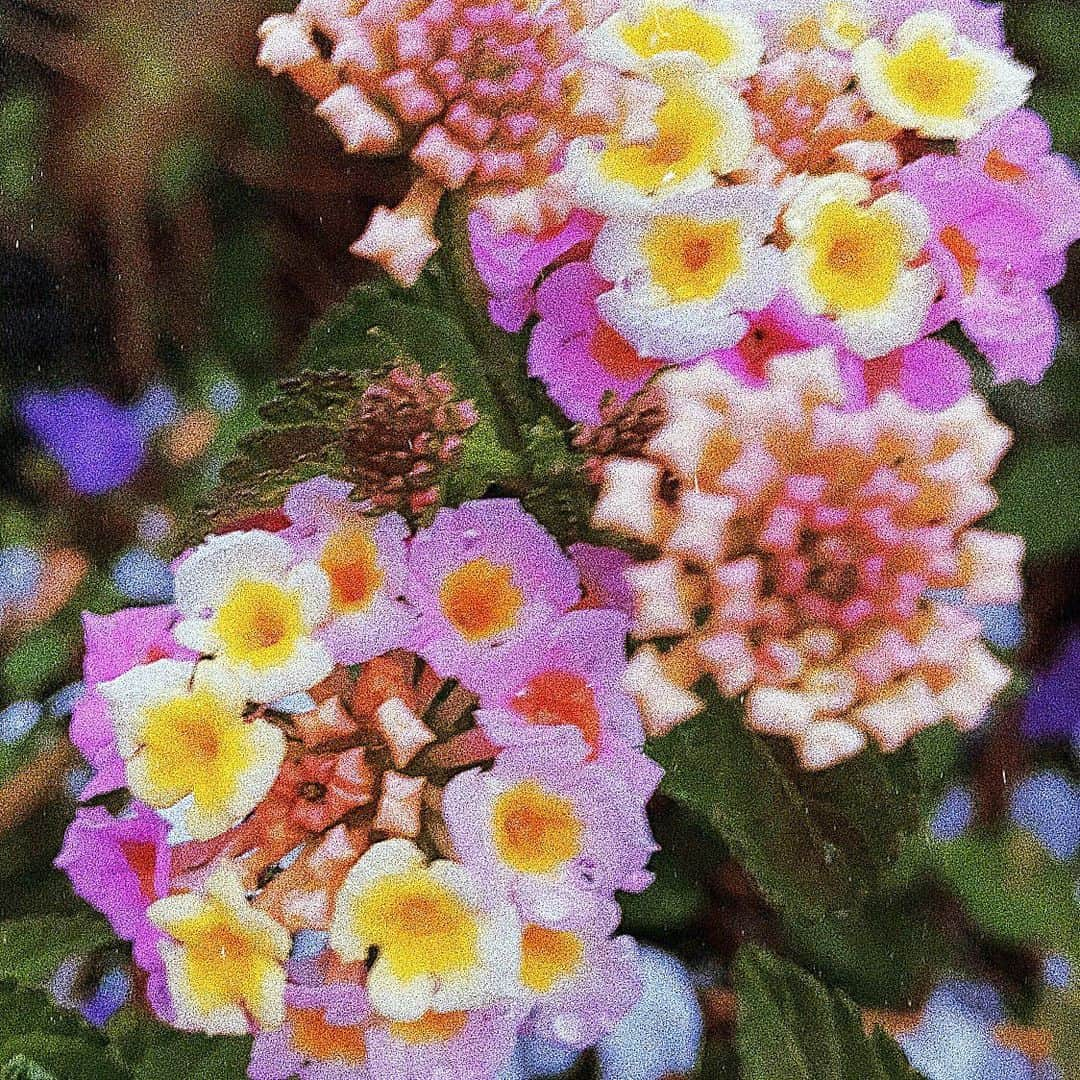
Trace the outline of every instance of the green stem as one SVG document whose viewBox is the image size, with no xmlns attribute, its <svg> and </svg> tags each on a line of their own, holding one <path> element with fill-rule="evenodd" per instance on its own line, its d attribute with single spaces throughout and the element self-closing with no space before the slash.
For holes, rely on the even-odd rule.
<svg viewBox="0 0 1080 1080">
<path fill-rule="evenodd" d="M 528 377 L 524 361 L 510 336 L 492 324 L 488 314 L 488 295 L 471 259 L 468 236 L 468 202 L 461 193 L 451 193 L 444 197 L 442 238 L 450 289 L 445 300 L 456 307 L 458 315 L 476 350 L 481 369 L 479 373 L 489 387 L 501 413 L 497 421 L 500 433 L 507 439 L 509 448 L 520 450 L 525 446 L 524 431 L 539 417 L 537 406 L 528 389 Z"/>
</svg>

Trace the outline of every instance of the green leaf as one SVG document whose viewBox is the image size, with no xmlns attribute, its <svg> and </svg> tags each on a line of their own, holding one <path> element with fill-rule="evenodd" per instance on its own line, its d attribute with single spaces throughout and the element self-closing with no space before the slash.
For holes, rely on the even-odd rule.
<svg viewBox="0 0 1080 1080">
<path fill-rule="evenodd" d="M 866 1037 L 858 1008 L 842 994 L 832 992 L 802 969 L 755 946 L 745 946 L 737 956 L 734 968 L 734 984 L 737 1000 L 736 1042 L 743 1080 L 916 1080 L 920 1075 L 911 1068 L 899 1047 L 880 1030 Z"/>
<path fill-rule="evenodd" d="M 1069 444 L 1029 443 L 1018 447 L 1007 457 L 996 483 L 1000 498 L 1000 507 L 987 519 L 986 526 L 997 531 L 1016 533 L 1025 538 L 1029 559 L 1057 555 L 1080 545 L 1080 446 Z"/>
<path fill-rule="evenodd" d="M 235 522 L 260 511 L 279 508 L 287 491 L 295 484 L 322 474 L 341 476 L 344 466 L 342 438 L 347 410 L 362 392 L 367 380 L 343 371 L 306 372 L 279 382 L 275 395 L 258 410 L 263 425 L 237 442 L 236 455 L 222 470 L 219 485 L 195 516 L 189 534 L 190 541 L 200 540 L 207 530 L 218 525 Z"/>
<path fill-rule="evenodd" d="M 1077 901 L 1074 871 L 1066 864 L 1058 862 L 1031 836 L 1017 827 L 998 837 L 966 835 L 931 847 L 935 864 L 975 922 L 992 937 L 1016 945 L 1037 945 L 1080 957 L 1080 912 Z"/>
<path fill-rule="evenodd" d="M 666 769 L 661 788 L 715 828 L 766 895 L 780 910 L 792 908 L 803 914 L 824 916 L 853 913 L 867 895 L 882 886 L 882 877 L 910 829 L 917 825 L 917 779 L 913 763 L 906 755 L 892 762 L 870 749 L 857 759 L 813 777 L 800 773 L 780 747 L 746 728 L 740 703 L 719 697 L 708 685 L 703 687 L 708 705 L 701 714 L 649 745 L 650 754 Z"/>
<path fill-rule="evenodd" d="M 1038 1024 L 1050 1032 L 1052 1040 L 1054 1062 L 1065 1080 L 1073 1080 L 1080 1075 L 1080 983 L 1074 975 L 1069 985 L 1063 989 L 1048 989 L 1044 1000 L 1041 1004 L 1036 1019 Z"/>
<path fill-rule="evenodd" d="M 212 1038 L 200 1035 L 161 1029 L 148 1044 L 145 1055 L 134 1069 L 134 1080 L 243 1080 L 251 1049 L 251 1040 L 247 1038 L 216 1036 Z"/>
<path fill-rule="evenodd" d="M 521 481 L 525 467 L 522 457 L 503 447 L 490 420 L 483 418 L 465 435 L 459 458 L 443 477 L 441 484 L 443 504 L 454 506 L 468 500 L 481 498 L 491 487 Z"/>
<path fill-rule="evenodd" d="M 427 373 L 440 372 L 452 381 L 462 398 L 472 399 L 481 413 L 492 418 L 498 409 L 482 373 L 476 351 L 459 321 L 452 314 L 417 302 L 411 295 L 390 282 L 357 286 L 313 326 L 298 356 L 300 366 L 314 370 L 337 370 L 370 375 L 401 359 L 413 359 Z"/>
<path fill-rule="evenodd" d="M 87 910 L 75 915 L 28 916 L 0 923 L 0 978 L 13 981 L 25 987 L 39 987 L 44 985 L 63 961 L 72 956 L 86 955 L 114 943 L 115 936 L 105 919 Z"/>
<path fill-rule="evenodd" d="M 873 749 L 824 773 L 809 775 L 799 770 L 785 744 L 757 735 L 745 727 L 741 704 L 718 696 L 710 683 L 695 688 L 706 697 L 707 708 L 698 716 L 649 744 L 648 751 L 666 770 L 660 788 L 716 831 L 784 920 L 791 945 L 800 955 L 823 968 L 854 993 L 868 999 L 885 999 L 899 992 L 927 941 L 908 923 L 902 898 L 894 896 L 893 868 L 906 840 L 919 823 L 918 770 L 913 753 L 885 756 Z"/>
<path fill-rule="evenodd" d="M 63 1012 L 52 1005 L 44 993 L 0 984 L 0 1063 L 23 1057 L 44 1069 L 57 1080 L 119 1080 L 127 1075 L 126 1070 L 119 1069 L 110 1056 L 104 1036 L 76 1015 Z"/>
<path fill-rule="evenodd" d="M 22 1054 L 18 1054 L 7 1062 L 0 1070 L 0 1080 L 57 1080 L 55 1075 Z"/>
</svg>

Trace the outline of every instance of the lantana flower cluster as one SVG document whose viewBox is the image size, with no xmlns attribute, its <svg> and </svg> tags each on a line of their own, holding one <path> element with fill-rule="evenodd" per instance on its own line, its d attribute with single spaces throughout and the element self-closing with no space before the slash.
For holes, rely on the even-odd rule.
<svg viewBox="0 0 1080 1080">
<path fill-rule="evenodd" d="M 760 732 L 792 739 L 804 768 L 821 769 L 853 755 L 873 740 L 885 751 L 896 750 L 921 729 L 948 720 L 964 731 L 980 723 L 993 696 L 1009 682 L 1011 672 L 985 645 L 976 605 L 1017 602 L 1021 594 L 1021 539 L 972 527 L 997 501 L 987 481 L 1012 438 L 972 393 L 938 413 L 919 410 L 891 391 L 882 394 L 868 407 L 852 408 L 832 349 L 775 357 L 764 387 L 749 387 L 715 361 L 663 371 L 654 384 L 665 408 L 664 422 L 637 454 L 607 459 L 593 521 L 656 551 L 625 571 L 634 594 L 634 634 L 646 642 L 633 657 L 624 685 L 638 692 L 648 730 L 659 734 L 702 711 L 697 685 L 706 674 L 726 697 L 745 697 L 746 723 Z"/>
<path fill-rule="evenodd" d="M 989 361 L 998 379 L 1038 381 L 1053 357 L 1058 321 L 1045 291 L 1062 278 L 1066 248 L 1080 235 L 1080 183 L 1071 163 L 1051 151 L 1049 129 L 1024 106 L 1033 73 L 1014 58 L 1004 41 L 1000 7 L 975 0 L 799 0 L 735 3 L 724 0 L 625 0 L 579 33 L 586 56 L 653 88 L 652 130 L 643 139 L 639 123 L 574 139 L 548 184 L 560 192 L 571 213 L 557 226 L 508 232 L 480 208 L 473 214 L 473 253 L 492 295 L 492 317 L 514 332 L 534 316 L 528 364 L 571 419 L 596 423 L 604 394 L 626 398 L 660 367 L 711 358 L 752 385 L 763 382 L 771 356 L 826 345 L 835 348 L 851 396 L 865 401 L 890 388 L 923 408 L 947 408 L 970 387 L 970 372 L 957 350 L 935 335 L 955 321 Z"/>
<path fill-rule="evenodd" d="M 654 93 L 649 83 L 627 77 L 588 56 L 578 31 L 587 17 L 579 6 L 563 0 L 533 6 L 520 0 L 366 0 L 302 0 L 293 13 L 269 17 L 260 29 L 259 63 L 276 74 L 287 72 L 300 87 L 318 99 L 317 113 L 333 127 L 347 152 L 381 156 L 408 156 L 415 174 L 407 196 L 393 209 L 378 207 L 352 252 L 381 264 L 404 285 L 413 283 L 440 244 L 433 231 L 434 216 L 444 192 L 465 189 L 505 227 L 543 228 L 565 212 L 565 200 L 546 182 L 574 137 L 646 124 Z"/>
<path fill-rule="evenodd" d="M 175 604 L 86 618 L 86 693 L 70 731 L 95 771 L 58 859 L 77 889 L 131 946 L 150 1004 L 164 1020 L 187 1030 L 255 1036 L 248 1075 L 254 1079 L 494 1077 L 512 1055 L 520 1032 L 583 1049 L 614 1028 L 641 994 L 633 940 L 618 934 L 617 892 L 644 890 L 654 844 L 644 810 L 660 771 L 642 754 L 643 726 L 633 699 L 623 689 L 627 616 L 585 596 L 578 566 L 516 501 L 495 499 L 442 510 L 416 533 L 394 512 L 372 518 L 341 483 L 320 477 L 291 490 L 277 532 L 247 528 L 210 537 L 175 564 Z"/>
</svg>

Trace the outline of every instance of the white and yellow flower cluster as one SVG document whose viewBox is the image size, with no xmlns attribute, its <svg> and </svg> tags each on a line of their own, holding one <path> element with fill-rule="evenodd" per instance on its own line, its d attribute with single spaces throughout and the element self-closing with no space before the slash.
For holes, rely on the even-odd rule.
<svg viewBox="0 0 1080 1080">
<path fill-rule="evenodd" d="M 781 291 L 798 300 L 808 313 L 833 319 L 850 350 L 864 358 L 876 358 L 918 340 L 941 283 L 926 257 L 931 225 L 923 207 L 882 182 L 912 151 L 905 139 L 967 139 L 1025 99 L 1031 74 L 998 45 L 976 40 L 959 30 L 955 16 L 943 8 L 915 13 L 898 24 L 886 4 L 865 0 L 802 0 L 785 4 L 732 4 L 721 0 L 633 0 L 589 32 L 589 54 L 653 85 L 655 102 L 649 122 L 572 142 L 559 182 L 572 202 L 606 218 L 592 255 L 593 266 L 612 286 L 596 303 L 599 315 L 642 356 L 681 363 L 736 344 L 748 330 L 747 315 L 761 310 Z"/>
</svg>

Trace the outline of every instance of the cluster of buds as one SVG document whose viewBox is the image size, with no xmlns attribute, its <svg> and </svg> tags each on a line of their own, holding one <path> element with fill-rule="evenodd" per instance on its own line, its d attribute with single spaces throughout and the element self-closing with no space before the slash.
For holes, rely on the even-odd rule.
<svg viewBox="0 0 1080 1080">
<path fill-rule="evenodd" d="M 661 428 L 665 419 L 664 398 L 655 387 L 647 386 L 624 403 L 612 394 L 607 395 L 599 406 L 599 424 L 581 426 L 573 440 L 574 447 L 586 455 L 585 470 L 586 480 L 596 488 L 602 483 L 606 459 L 614 457 L 628 457 L 638 455 Z"/>
<path fill-rule="evenodd" d="M 638 1000 L 642 984 L 634 942 L 618 935 L 617 892 L 644 890 L 654 845 L 644 809 L 660 772 L 643 754 L 641 716 L 619 684 L 625 671 L 626 616 L 585 602 L 577 566 L 514 500 L 492 500 L 444 510 L 415 535 L 397 514 L 367 518 L 349 498 L 350 485 L 322 478 L 294 487 L 281 510 L 279 531 L 251 530 L 215 535 L 177 561 L 174 605 L 87 618 L 87 681 L 71 734 L 95 770 L 88 795 L 124 788 L 128 797 L 116 816 L 98 804 L 79 808 L 58 860 L 78 892 L 107 915 L 144 973 L 147 1001 L 162 1019 L 186 1030 L 255 1036 L 248 1075 L 255 1080 L 323 1077 L 494 1080 L 526 1032 L 581 1050 L 610 1031 Z"/>
<path fill-rule="evenodd" d="M 453 385 L 441 374 L 425 375 L 416 363 L 395 367 L 389 374 L 368 385 L 347 417 L 344 439 L 346 460 L 345 473 L 375 510 L 400 510 L 415 516 L 438 502 L 437 478 L 459 455 L 465 433 L 476 423 L 477 415 L 472 403 L 455 401 Z"/>
<path fill-rule="evenodd" d="M 608 130 L 626 118 L 630 99 L 626 81 L 606 65 L 586 58 L 572 8 L 561 0 L 536 7 L 520 0 L 373 0 L 355 5 L 342 0 L 303 0 L 293 13 L 269 17 L 260 29 L 259 62 L 276 74 L 284 72 L 320 100 L 316 111 L 334 128 L 349 153 L 409 156 L 419 175 L 409 194 L 393 211 L 380 206 L 352 251 L 382 264 L 402 283 L 412 283 L 439 246 L 431 224 L 443 191 L 467 188 L 507 220 L 541 227 L 558 203 L 545 186 L 572 137 Z"/>
</svg>

